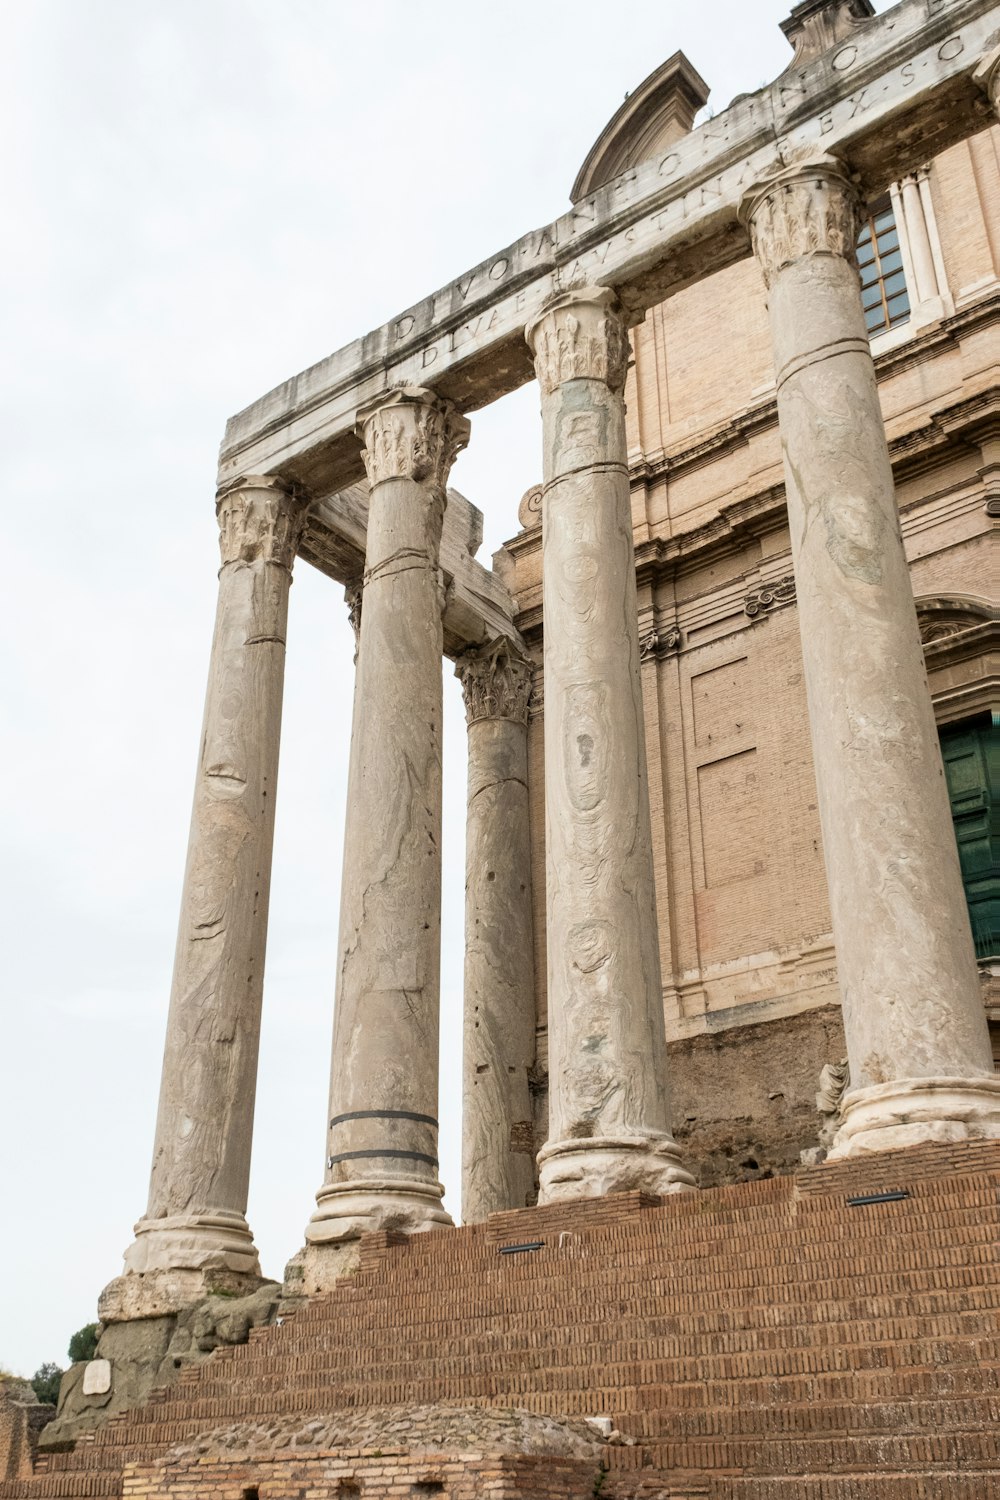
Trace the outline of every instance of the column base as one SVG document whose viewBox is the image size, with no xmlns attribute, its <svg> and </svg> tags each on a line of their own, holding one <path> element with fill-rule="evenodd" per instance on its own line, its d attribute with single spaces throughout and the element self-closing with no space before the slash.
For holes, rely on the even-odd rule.
<svg viewBox="0 0 1000 1500">
<path fill-rule="evenodd" d="M 246 1295 L 255 1290 L 264 1280 L 252 1234 L 242 1213 L 219 1211 L 141 1220 L 135 1227 L 135 1240 L 125 1253 L 125 1273 L 107 1286 L 99 1301 L 100 1320 L 116 1322 L 170 1315 L 215 1293 Z"/>
<path fill-rule="evenodd" d="M 980 1078 L 922 1078 L 897 1081 L 847 1093 L 842 1106 L 842 1121 L 827 1159 L 833 1161 L 869 1153 L 901 1149 L 916 1144 L 931 1142 L 951 1143 L 979 1139 L 1000 1139 L 1000 1077 L 984 1076 Z"/>
<path fill-rule="evenodd" d="M 444 1190 L 441 1183 L 420 1183 L 410 1180 L 395 1180 L 383 1184 L 359 1183 L 327 1184 L 317 1193 L 318 1208 L 306 1228 L 307 1245 L 336 1244 L 357 1239 L 364 1234 L 381 1231 L 417 1233 L 454 1225 L 441 1202 Z"/>
<path fill-rule="evenodd" d="M 581 1138 L 547 1143 L 539 1154 L 540 1181 L 539 1204 L 608 1195 L 613 1193 L 640 1191 L 659 1195 L 696 1189 L 696 1181 L 684 1165 L 677 1145 L 669 1135 L 651 1135 L 637 1138 Z"/>
</svg>

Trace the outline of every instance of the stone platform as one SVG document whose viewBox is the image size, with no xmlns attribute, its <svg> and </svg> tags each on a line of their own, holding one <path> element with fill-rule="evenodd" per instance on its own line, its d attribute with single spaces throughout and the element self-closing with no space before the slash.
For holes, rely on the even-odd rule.
<svg viewBox="0 0 1000 1500">
<path fill-rule="evenodd" d="M 632 1194 L 494 1216 L 481 1225 L 397 1240 L 389 1233 L 366 1238 L 359 1273 L 278 1326 L 255 1331 L 249 1344 L 221 1350 L 143 1408 L 117 1417 L 73 1451 L 39 1456 L 32 1474 L 0 1482 L 0 1498 L 122 1496 L 134 1500 L 332 1500 L 336 1496 L 520 1496 L 522 1500 L 587 1500 L 591 1496 L 732 1500 L 977 1500 L 1000 1491 L 1000 1144 L 933 1145 L 801 1171 L 797 1176 L 657 1199 Z M 612 1440 L 584 1421 L 604 1417 Z"/>
</svg>

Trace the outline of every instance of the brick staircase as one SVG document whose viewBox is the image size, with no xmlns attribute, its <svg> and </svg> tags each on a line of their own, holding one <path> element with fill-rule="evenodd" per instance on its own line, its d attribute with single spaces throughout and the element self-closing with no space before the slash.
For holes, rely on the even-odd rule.
<svg viewBox="0 0 1000 1500">
<path fill-rule="evenodd" d="M 495 1216 L 485 1224 L 399 1242 L 384 1234 L 365 1239 L 359 1273 L 276 1327 L 255 1331 L 249 1344 L 221 1350 L 140 1409 L 115 1418 L 71 1453 L 41 1457 L 32 1479 L 0 1482 L 0 1498 L 122 1496 L 124 1465 L 160 1459 L 170 1445 L 252 1418 L 308 1417 L 356 1408 L 443 1404 L 512 1407 L 554 1416 L 608 1416 L 635 1444 L 607 1447 L 605 1496 L 703 1496 L 713 1500 L 978 1500 L 1000 1495 L 1000 1143 L 916 1148 L 871 1160 L 804 1170 L 795 1178 L 752 1183 L 657 1201 L 637 1194 Z M 848 1198 L 896 1190 L 907 1197 L 852 1207 Z M 206 1496 L 255 1492 L 205 1488 Z M 127 1496 L 169 1492 L 128 1487 Z"/>
</svg>

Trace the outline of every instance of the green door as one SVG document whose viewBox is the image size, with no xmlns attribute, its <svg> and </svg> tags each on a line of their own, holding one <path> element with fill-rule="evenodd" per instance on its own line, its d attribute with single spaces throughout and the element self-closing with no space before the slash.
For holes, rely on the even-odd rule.
<svg viewBox="0 0 1000 1500">
<path fill-rule="evenodd" d="M 986 717 L 941 729 L 941 747 L 976 950 L 978 959 L 1000 958 L 1000 723 Z"/>
</svg>

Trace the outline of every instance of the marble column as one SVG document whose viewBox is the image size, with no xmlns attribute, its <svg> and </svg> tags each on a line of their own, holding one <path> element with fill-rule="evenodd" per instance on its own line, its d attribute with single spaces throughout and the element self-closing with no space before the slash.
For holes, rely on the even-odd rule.
<svg viewBox="0 0 1000 1500">
<path fill-rule="evenodd" d="M 250 477 L 224 490 L 218 499 L 221 557 L 218 603 L 170 1001 L 148 1207 L 125 1258 L 125 1273 L 104 1292 L 100 1311 L 104 1321 L 153 1316 L 193 1303 L 213 1289 L 237 1290 L 260 1280 L 258 1256 L 246 1218 L 256 1082 L 281 718 L 288 600 L 292 565 L 304 523 L 305 507 L 277 481 Z"/>
<path fill-rule="evenodd" d="M 468 726 L 468 773 L 464 1003 L 462 1218 L 465 1223 L 482 1221 L 491 1213 L 525 1207 L 534 1197 L 534 1153 L 529 1073 L 535 1060 L 535 1010 L 527 750 L 527 714 L 532 682 L 532 664 L 513 643 L 501 638 L 461 656 L 455 668 L 463 686 Z"/>
<path fill-rule="evenodd" d="M 337 1247 L 353 1246 L 362 1233 L 379 1229 L 424 1230 L 450 1224 L 438 1175 L 438 1059 L 441 881 L 443 589 L 438 559 L 449 470 L 468 438 L 469 424 L 450 403 L 419 387 L 393 390 L 358 413 L 358 424 L 371 488 L 348 787 L 326 1177 L 305 1235 L 304 1290 L 321 1291 L 347 1262 Z"/>
<path fill-rule="evenodd" d="M 782 170 L 748 194 L 743 211 L 768 290 L 792 546 L 813 749 L 851 1077 L 833 1157 L 894 1148 L 921 1141 L 1000 1136 L 1000 1080 L 995 1079 L 949 805 L 900 526 L 876 378 L 862 311 L 855 251 L 862 204 L 844 166 L 822 156 Z"/>
<path fill-rule="evenodd" d="M 912 174 L 902 179 L 900 189 L 904 210 L 904 225 L 897 225 L 897 232 L 907 234 L 915 281 L 912 300 L 915 305 L 933 301 L 939 294 L 935 265 L 924 212 L 924 204 L 917 175 Z"/>
<path fill-rule="evenodd" d="M 550 1133 L 539 1157 L 541 1202 L 638 1189 L 658 1193 L 694 1186 L 669 1131 L 663 998 L 656 925 L 648 786 L 640 680 L 636 590 L 623 393 L 630 345 L 616 296 L 607 288 L 585 288 L 553 298 L 526 330 L 541 391 L 544 450 L 543 543 L 547 917 Z"/>
</svg>

